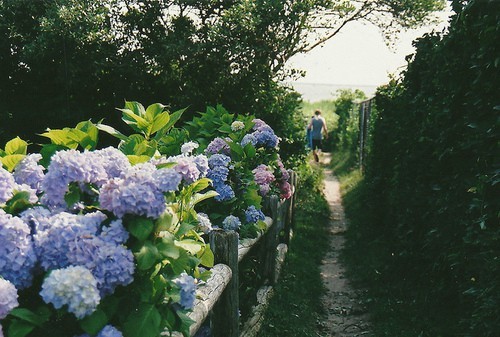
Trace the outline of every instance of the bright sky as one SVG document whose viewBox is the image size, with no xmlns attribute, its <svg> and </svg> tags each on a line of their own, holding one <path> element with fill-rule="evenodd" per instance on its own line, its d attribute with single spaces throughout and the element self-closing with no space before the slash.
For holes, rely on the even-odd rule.
<svg viewBox="0 0 500 337">
<path fill-rule="evenodd" d="M 378 28 L 372 25 L 353 22 L 347 25 L 339 34 L 328 41 L 321 47 L 314 49 L 308 53 L 293 57 L 288 63 L 292 67 L 306 71 L 306 76 L 296 82 L 305 83 L 362 86 L 378 86 L 388 82 L 390 74 L 399 73 L 406 63 L 405 56 L 414 52 L 412 41 L 425 33 L 433 30 L 440 31 L 447 26 L 447 18 L 451 12 L 447 11 L 441 15 L 443 22 L 436 26 L 424 27 L 419 29 L 401 33 L 399 38 L 392 50 L 386 45 Z M 300 92 L 301 88 L 295 87 Z"/>
</svg>

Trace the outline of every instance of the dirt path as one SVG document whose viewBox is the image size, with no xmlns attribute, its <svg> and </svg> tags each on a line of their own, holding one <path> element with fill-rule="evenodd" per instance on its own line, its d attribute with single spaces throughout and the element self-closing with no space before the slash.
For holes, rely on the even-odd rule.
<svg viewBox="0 0 500 337">
<path fill-rule="evenodd" d="M 368 313 L 359 298 L 359 292 L 355 291 L 349 284 L 349 280 L 344 277 L 345 271 L 344 267 L 339 259 L 339 255 L 345 243 L 344 233 L 347 225 L 341 200 L 339 184 L 338 180 L 333 175 L 332 171 L 325 168 L 324 192 L 331 210 L 331 219 L 328 236 L 330 244 L 330 249 L 324 258 L 321 268 L 321 273 L 326 292 L 322 299 L 323 304 L 326 309 L 328 314 L 326 320 L 320 323 L 320 337 L 372 337 L 368 320 Z M 321 161 L 323 165 L 329 163 L 330 160 L 329 153 L 323 153 Z"/>
</svg>

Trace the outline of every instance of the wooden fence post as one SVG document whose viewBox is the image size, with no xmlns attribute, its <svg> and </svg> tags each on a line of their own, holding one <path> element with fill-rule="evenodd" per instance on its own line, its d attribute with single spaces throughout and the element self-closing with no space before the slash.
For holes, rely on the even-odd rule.
<svg viewBox="0 0 500 337">
<path fill-rule="evenodd" d="M 232 272 L 232 277 L 228 285 L 213 310 L 212 323 L 213 337 L 239 337 L 239 294 L 238 289 L 239 285 L 238 256 L 238 233 L 234 231 L 215 230 L 210 233 L 210 245 L 214 255 L 216 264 L 220 263 L 228 265 Z"/>
<path fill-rule="evenodd" d="M 279 242 L 279 233 L 282 228 L 283 220 L 280 201 L 277 196 L 271 196 L 269 199 L 269 206 L 271 213 L 273 223 L 266 236 L 264 243 L 263 273 L 264 279 L 271 285 L 275 283 L 276 263 L 277 250 L 277 246 Z"/>
<path fill-rule="evenodd" d="M 294 211 L 293 213 L 294 204 L 296 196 L 297 176 L 293 170 L 289 170 L 290 178 L 290 182 L 293 194 L 286 202 L 285 218 L 284 223 L 284 236 L 282 242 L 289 245 L 290 238 L 293 234 L 293 224 L 294 218 L 293 220 Z"/>
</svg>

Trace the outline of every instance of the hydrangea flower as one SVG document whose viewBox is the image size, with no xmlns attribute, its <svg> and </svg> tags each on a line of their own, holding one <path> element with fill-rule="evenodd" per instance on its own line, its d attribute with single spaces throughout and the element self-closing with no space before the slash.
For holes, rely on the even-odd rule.
<svg viewBox="0 0 500 337">
<path fill-rule="evenodd" d="M 43 158 L 39 153 L 27 155 L 16 167 L 13 174 L 15 181 L 19 184 L 25 184 L 29 186 L 38 192 L 41 192 L 41 187 L 44 176 L 44 167 L 37 163 Z"/>
<path fill-rule="evenodd" d="M 108 147 L 103 149 L 89 152 L 89 156 L 94 157 L 94 161 L 101 163 L 107 175 L 108 179 L 121 176 L 120 175 L 124 172 L 130 169 L 131 165 L 126 155 L 118 149 L 113 147 Z"/>
<path fill-rule="evenodd" d="M 286 199 L 290 198 L 292 196 L 292 192 L 291 185 L 286 181 L 284 181 L 280 183 L 280 194 L 281 198 Z"/>
<path fill-rule="evenodd" d="M 245 211 L 245 218 L 247 223 L 255 223 L 259 221 L 260 220 L 264 220 L 265 218 L 265 216 L 261 210 L 255 209 L 257 208 L 253 205 L 250 205 Z"/>
<path fill-rule="evenodd" d="M 197 167 L 200 172 L 200 178 L 204 177 L 206 176 L 209 169 L 208 158 L 204 155 L 198 155 L 193 158 L 193 162 L 195 163 Z"/>
<path fill-rule="evenodd" d="M 257 144 L 257 140 L 254 135 L 253 133 L 249 134 L 246 134 L 241 141 L 240 145 L 241 144 L 243 147 L 250 143 L 254 146 L 258 145 Z"/>
<path fill-rule="evenodd" d="M 43 300 L 47 303 L 52 303 L 57 310 L 67 305 L 67 310 L 75 315 L 79 320 L 94 312 L 100 301 L 99 292 L 97 288 L 97 281 L 89 270 L 81 266 L 71 266 L 64 269 L 54 270 L 47 276 L 43 282 L 40 294 Z"/>
<path fill-rule="evenodd" d="M 121 219 L 110 222 L 109 226 L 104 226 L 100 234 L 100 238 L 107 242 L 113 243 L 117 245 L 124 244 L 128 240 L 129 236 L 129 232 L 124 227 Z"/>
<path fill-rule="evenodd" d="M 208 164 L 210 168 L 213 168 L 219 166 L 228 167 L 230 162 L 231 162 L 231 158 L 228 156 L 224 154 L 213 154 L 208 160 Z"/>
<path fill-rule="evenodd" d="M 226 201 L 231 199 L 235 197 L 235 195 L 234 191 L 231 186 L 224 184 L 217 184 L 219 185 L 215 185 L 215 189 L 218 194 L 215 198 L 216 201 Z"/>
<path fill-rule="evenodd" d="M 235 132 L 240 130 L 244 129 L 245 125 L 243 122 L 239 121 L 234 121 L 231 125 L 231 130 Z"/>
<path fill-rule="evenodd" d="M 9 314 L 12 309 L 16 308 L 19 304 L 17 299 L 18 295 L 16 287 L 12 283 L 7 280 L 0 278 L 0 320 L 5 318 Z"/>
<path fill-rule="evenodd" d="M 277 161 L 277 162 L 279 169 L 281 173 L 281 178 L 283 181 L 287 181 L 290 179 L 290 175 L 288 171 L 284 166 L 284 165 L 279 157 Z"/>
<path fill-rule="evenodd" d="M 230 152 L 230 148 L 226 140 L 223 139 L 219 137 L 217 137 L 210 142 L 205 150 L 206 154 L 213 154 L 220 153 L 229 154 Z"/>
<path fill-rule="evenodd" d="M 186 154 L 191 154 L 194 150 L 195 149 L 199 147 L 199 144 L 195 142 L 189 141 L 191 142 L 184 143 L 181 147 L 181 153 Z"/>
<path fill-rule="evenodd" d="M 229 172 L 229 168 L 222 166 L 215 166 L 214 168 L 210 169 L 207 175 L 208 178 L 212 180 L 214 186 L 217 187 L 218 185 L 222 185 L 227 180 Z"/>
<path fill-rule="evenodd" d="M 68 150 L 55 153 L 52 157 L 46 174 L 42 182 L 42 188 L 45 193 L 42 198 L 42 202 L 49 207 L 66 209 L 66 203 L 64 199 L 65 194 L 69 191 L 69 187 L 70 183 L 102 185 L 108 179 L 107 174 L 101 161 L 97 160 L 97 156 L 92 155 L 92 152 L 86 151 L 82 153 L 75 150 Z"/>
<path fill-rule="evenodd" d="M 208 234 L 213 229 L 212 224 L 207 214 L 203 213 L 204 212 L 199 212 L 198 214 L 197 212 L 198 227 L 206 234 Z"/>
<path fill-rule="evenodd" d="M 251 121 L 254 123 L 253 130 L 260 130 L 264 127 L 268 126 L 268 124 L 264 121 L 261 119 L 256 118 Z"/>
<path fill-rule="evenodd" d="M 185 309 L 192 309 L 194 304 L 195 298 L 195 289 L 196 291 L 195 281 L 193 277 L 183 272 L 180 276 L 172 281 L 180 288 L 180 305 Z"/>
<path fill-rule="evenodd" d="M 262 184 L 264 185 L 259 185 L 259 193 L 261 196 L 265 196 L 270 192 L 271 188 L 270 184 Z"/>
<path fill-rule="evenodd" d="M 16 187 L 16 183 L 14 178 L 12 174 L 0 166 L 0 204 L 4 203 L 10 199 L 13 195 L 14 188 Z"/>
<path fill-rule="evenodd" d="M 121 332 L 111 325 L 106 325 L 98 334 L 96 337 L 123 337 L 123 335 Z"/>
<path fill-rule="evenodd" d="M 19 216 L 25 223 L 29 225 L 32 234 L 34 235 L 40 231 L 43 231 L 52 226 L 51 225 L 50 218 L 52 215 L 51 211 L 41 206 L 30 208 L 22 212 Z"/>
<path fill-rule="evenodd" d="M 30 286 L 33 278 L 32 272 L 37 260 L 30 233 L 30 227 L 19 218 L 6 213 L 0 209 L 0 275 L 14 284 L 19 290 Z"/>
<path fill-rule="evenodd" d="M 259 185 L 264 185 L 269 184 L 275 180 L 275 178 L 272 172 L 268 166 L 263 164 L 261 164 L 255 168 L 252 172 L 254 175 L 255 182 Z"/>
<path fill-rule="evenodd" d="M 223 220 L 222 225 L 223 223 L 223 228 L 227 230 L 235 230 L 235 231 L 239 229 L 241 225 L 241 222 L 238 217 L 231 215 L 229 215 Z"/>
<path fill-rule="evenodd" d="M 186 157 L 177 157 L 176 161 L 177 165 L 174 168 L 177 172 L 181 174 L 183 179 L 186 183 L 190 184 L 199 179 L 201 173 L 196 164 L 193 160 Z"/>
<path fill-rule="evenodd" d="M 277 146 L 279 142 L 279 138 L 275 135 L 273 130 L 271 129 L 265 129 L 261 131 L 256 131 L 255 130 L 254 135 L 256 142 L 256 146 L 262 146 L 270 148 L 273 148 Z"/>
<path fill-rule="evenodd" d="M 169 168 L 161 168 L 153 173 L 153 178 L 157 183 L 159 188 L 162 192 L 177 191 L 182 179 L 182 175 L 173 169 Z"/>
</svg>

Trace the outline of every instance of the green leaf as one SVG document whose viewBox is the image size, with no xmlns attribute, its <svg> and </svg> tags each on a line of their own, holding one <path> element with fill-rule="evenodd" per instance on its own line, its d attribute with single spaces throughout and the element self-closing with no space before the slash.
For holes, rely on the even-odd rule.
<svg viewBox="0 0 500 337">
<path fill-rule="evenodd" d="M 165 107 L 166 106 L 160 103 L 155 103 L 153 104 L 148 106 L 145 112 L 145 117 L 149 122 L 153 122 L 157 116 L 163 113 Z"/>
<path fill-rule="evenodd" d="M 179 249 L 175 244 L 173 239 L 171 238 L 162 238 L 161 242 L 156 245 L 157 248 L 159 253 L 164 257 L 168 257 L 173 259 L 177 259 L 178 258 L 180 254 L 180 250 Z"/>
<path fill-rule="evenodd" d="M 179 330 L 183 335 L 185 337 L 190 337 L 189 327 L 195 322 L 184 313 L 180 311 L 177 311 L 177 315 L 178 315 L 181 321 L 181 324 Z"/>
<path fill-rule="evenodd" d="M 30 199 L 30 194 L 26 191 L 22 191 L 20 192 L 16 192 L 13 197 L 6 202 L 6 206 L 5 209 L 8 213 L 12 214 L 16 214 L 24 210 L 25 210 L 32 205 L 32 204 L 29 199 Z"/>
<path fill-rule="evenodd" d="M 21 160 L 25 158 L 27 156 L 23 154 L 13 154 L 11 155 L 5 155 L 7 156 L 1 158 L 2 166 L 10 172 L 12 172 Z"/>
<path fill-rule="evenodd" d="M 81 193 L 79 186 L 75 184 L 70 184 L 69 189 L 69 191 L 64 195 L 64 199 L 68 207 L 69 208 L 70 208 L 75 204 L 79 202 L 81 198 Z"/>
<path fill-rule="evenodd" d="M 127 109 L 121 109 L 123 116 L 123 120 L 128 124 L 132 126 L 136 126 L 139 131 L 146 132 L 150 124 L 146 119 L 140 116 L 135 114 L 131 111 Z"/>
<path fill-rule="evenodd" d="M 24 308 L 15 308 L 8 314 L 10 315 L 21 319 L 32 324 L 37 326 L 41 326 L 46 322 L 47 322 L 50 316 L 38 314 L 28 309 Z"/>
<path fill-rule="evenodd" d="M 90 315 L 85 317 L 79 321 L 80 327 L 87 333 L 91 335 L 96 335 L 108 324 L 109 320 L 104 311 L 99 308 Z"/>
<path fill-rule="evenodd" d="M 189 269 L 190 265 L 191 258 L 185 250 L 181 249 L 180 249 L 179 253 L 180 253 L 178 258 L 174 259 L 175 258 L 168 258 L 169 261 L 173 271 L 176 274 L 180 274 L 184 271 Z"/>
<path fill-rule="evenodd" d="M 134 253 L 137 261 L 137 265 L 140 270 L 147 270 L 153 266 L 154 266 L 156 262 L 159 257 L 159 253 L 157 248 L 153 243 L 149 241 L 145 241 L 143 245 L 138 252 Z"/>
<path fill-rule="evenodd" d="M 184 239 L 186 240 L 177 241 L 176 239 L 175 244 L 176 246 L 184 249 L 190 253 L 190 254 L 195 255 L 202 250 L 202 249 L 204 245 L 200 242 L 194 240 L 188 239 Z"/>
<path fill-rule="evenodd" d="M 124 109 L 128 109 L 138 116 L 145 116 L 145 110 L 142 104 L 138 102 L 134 101 L 127 101 L 126 100 Z"/>
<path fill-rule="evenodd" d="M 233 142 L 228 142 L 228 144 L 231 150 L 232 156 L 234 158 L 237 160 L 241 160 L 242 159 L 244 155 L 244 151 L 241 145 L 237 143 Z"/>
<path fill-rule="evenodd" d="M 166 126 L 170 120 L 170 116 L 167 111 L 155 117 L 153 122 L 151 126 L 150 134 L 152 134 L 158 131 Z"/>
<path fill-rule="evenodd" d="M 147 239 L 153 231 L 154 227 L 154 222 L 150 219 L 139 217 L 131 217 L 126 220 L 126 225 L 129 232 L 140 241 L 143 241 Z"/>
<path fill-rule="evenodd" d="M 244 149 L 245 155 L 246 153 L 247 158 L 251 158 L 255 157 L 256 153 L 256 150 L 254 146 L 250 143 L 249 143 L 245 145 Z"/>
<path fill-rule="evenodd" d="M 12 320 L 8 330 L 8 336 L 11 337 L 24 337 L 28 335 L 35 327 L 33 324 L 23 320 Z"/>
<path fill-rule="evenodd" d="M 121 140 L 124 141 L 128 140 L 128 137 L 123 134 L 117 130 L 110 126 L 103 124 L 98 124 L 96 125 L 97 129 L 98 129 L 111 135 L 112 136 Z"/>
<path fill-rule="evenodd" d="M 62 130 L 50 130 L 50 128 L 47 132 L 40 134 L 41 136 L 49 138 L 53 144 L 64 146 L 71 149 L 76 149 L 78 146 L 78 142 L 77 142 L 70 137 L 69 138 L 70 128 L 66 128 Z"/>
<path fill-rule="evenodd" d="M 192 197 L 190 201 L 190 205 L 193 206 L 202 201 L 216 196 L 219 194 L 216 191 L 212 190 L 210 190 L 205 193 L 201 194 L 202 193 L 197 193 L 193 196 Z"/>
<path fill-rule="evenodd" d="M 147 303 L 141 303 L 138 308 L 129 315 L 123 327 L 123 332 L 125 337 L 156 337 L 160 335 L 161 331 L 160 327 L 161 325 L 161 316 L 159 312 L 154 305 Z"/>
<path fill-rule="evenodd" d="M 199 192 L 210 186 L 210 179 L 206 178 L 202 178 L 191 184 L 192 192 L 194 193 Z"/>
<path fill-rule="evenodd" d="M 150 160 L 151 158 L 150 156 L 144 155 L 127 155 L 127 157 L 132 166 L 133 165 L 134 165 L 146 162 Z"/>
<path fill-rule="evenodd" d="M 11 155 L 16 154 L 26 155 L 28 143 L 20 138 L 18 137 L 17 137 L 7 142 L 5 148 L 5 152 L 7 155 Z"/>
<path fill-rule="evenodd" d="M 202 255 L 200 257 L 200 262 L 203 266 L 208 267 L 213 267 L 214 263 L 214 255 L 209 246 L 210 245 L 205 245 L 205 248 Z"/>
<path fill-rule="evenodd" d="M 39 163 L 45 167 L 48 167 L 51 158 L 53 154 L 55 154 L 57 151 L 67 149 L 66 147 L 60 145 L 52 144 L 45 144 L 40 151 L 41 156 L 42 154 L 42 159 Z"/>
</svg>

